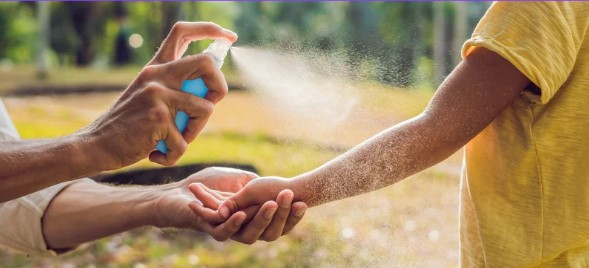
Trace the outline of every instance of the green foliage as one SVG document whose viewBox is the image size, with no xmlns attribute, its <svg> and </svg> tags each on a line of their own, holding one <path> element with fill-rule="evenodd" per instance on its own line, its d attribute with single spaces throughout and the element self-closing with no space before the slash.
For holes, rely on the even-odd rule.
<svg viewBox="0 0 589 268">
<path fill-rule="evenodd" d="M 34 54 L 36 42 L 36 21 L 31 19 L 33 15 L 32 8 L 28 5 L 11 2 L 2 2 L 0 5 L 0 59 L 7 58 L 17 63 L 30 62 L 34 59 Z"/>
<path fill-rule="evenodd" d="M 441 44 L 432 39 L 432 4 L 403 2 L 397 3 L 334 3 L 316 2 L 300 3 L 278 2 L 186 2 L 178 3 L 144 2 L 114 3 L 104 2 L 83 3 L 55 2 L 51 5 L 51 48 L 57 56 L 59 64 L 63 66 L 80 65 L 108 66 L 112 63 L 115 39 L 121 27 L 125 27 L 131 33 L 142 35 L 143 45 L 133 50 L 133 64 L 143 65 L 154 53 L 174 21 L 182 20 L 197 21 L 212 21 L 235 31 L 241 36 L 237 44 L 287 49 L 311 49 L 337 52 L 348 57 L 349 64 L 355 67 L 371 69 L 373 79 L 396 86 L 406 87 L 411 85 L 422 84 L 424 80 L 432 80 L 431 74 L 420 69 L 424 59 L 431 59 L 433 46 L 443 45 L 449 53 L 452 47 L 450 43 Z M 6 58 L 18 63 L 34 63 L 36 37 L 35 3 L 0 3 L 0 60 Z M 468 3 L 468 22 L 470 31 L 488 4 Z M 452 26 L 454 18 L 454 3 L 444 3 L 447 22 L 448 40 L 452 40 Z M 127 23 L 121 25 L 114 14 L 121 7 L 128 11 Z M 209 42 L 200 42 L 188 48 L 188 53 L 193 54 L 202 51 Z M 444 69 L 450 69 L 453 62 L 447 61 Z"/>
</svg>

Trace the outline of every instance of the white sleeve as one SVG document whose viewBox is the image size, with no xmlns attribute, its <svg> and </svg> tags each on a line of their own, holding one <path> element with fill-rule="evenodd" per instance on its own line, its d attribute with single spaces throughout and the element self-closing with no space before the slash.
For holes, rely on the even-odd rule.
<svg viewBox="0 0 589 268">
<path fill-rule="evenodd" d="M 11 201 L 0 203 L 0 247 L 9 249 L 30 255 L 43 256 L 55 256 L 56 252 L 47 248 L 42 230 L 42 219 L 46 209 L 55 196 L 62 190 L 69 185 L 81 181 L 92 181 L 89 179 L 83 179 L 81 180 L 71 181 L 62 183 Z M 0 141 L 18 140 L 19 136 L 1 100 L 0 101 Z"/>
<path fill-rule="evenodd" d="M 27 254 L 37 256 L 56 256 L 57 252 L 47 248 L 42 229 L 42 219 L 46 209 L 54 197 L 63 189 L 73 183 L 85 180 L 93 181 L 89 179 L 80 180 L 65 182 L 8 202 L 0 203 L 0 234 L 0 247 Z"/>
</svg>

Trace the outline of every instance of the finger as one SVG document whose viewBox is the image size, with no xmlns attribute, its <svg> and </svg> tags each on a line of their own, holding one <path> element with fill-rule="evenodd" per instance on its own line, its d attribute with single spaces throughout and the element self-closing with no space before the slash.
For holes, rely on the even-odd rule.
<svg viewBox="0 0 589 268">
<path fill-rule="evenodd" d="M 185 152 L 187 147 L 187 143 L 182 135 L 178 131 L 175 125 L 171 122 L 170 122 L 167 133 L 167 136 L 163 139 L 167 146 L 168 150 L 166 154 L 156 151 L 150 153 L 149 157 L 150 161 L 161 164 L 167 166 L 171 166 L 175 164 Z"/>
<path fill-rule="evenodd" d="M 253 206 L 251 206 L 246 208 L 242 210 L 241 211 L 245 212 L 247 216 L 246 217 L 245 223 L 247 224 L 248 223 L 256 216 L 259 211 L 261 206 L 257 205 Z"/>
<path fill-rule="evenodd" d="M 291 206 L 293 201 L 294 195 L 292 191 L 288 190 L 285 190 L 280 192 L 277 198 L 278 208 L 270 224 L 266 229 L 261 236 L 261 239 L 267 241 L 273 241 L 279 238 L 282 234 L 287 220 L 291 211 Z"/>
<path fill-rule="evenodd" d="M 237 35 L 231 31 L 223 28 L 216 24 L 209 22 L 177 22 L 172 28 L 152 61 L 154 63 L 163 63 L 175 60 L 182 56 L 191 42 L 204 39 L 215 39 L 224 38 L 232 42 L 237 41 Z"/>
<path fill-rule="evenodd" d="M 223 201 L 219 207 L 219 213 L 226 218 L 233 213 L 237 212 L 241 208 L 246 208 L 257 203 L 256 197 L 246 193 L 245 189 L 240 191 L 229 197 L 224 201 Z"/>
<path fill-rule="evenodd" d="M 232 238 L 237 241 L 247 244 L 252 244 L 257 241 L 264 231 L 268 226 L 271 222 L 274 216 L 277 209 L 277 204 L 273 201 L 268 201 L 264 203 L 256 215 L 251 222 L 246 225 Z"/>
<path fill-rule="evenodd" d="M 246 218 L 245 212 L 238 212 L 233 215 L 226 221 L 215 227 L 212 231 L 211 235 L 218 241 L 224 241 L 228 239 L 234 235 L 239 232 Z"/>
<path fill-rule="evenodd" d="M 195 201 L 189 203 L 189 207 L 197 217 L 202 219 L 208 223 L 215 226 L 225 221 L 225 219 L 221 217 L 217 211 L 204 207 Z"/>
<path fill-rule="evenodd" d="M 302 219 L 308 207 L 306 203 L 302 202 L 294 202 L 296 203 L 292 204 L 291 211 L 282 232 L 282 235 L 288 234 Z"/>
<path fill-rule="evenodd" d="M 183 81 L 188 79 L 192 80 L 200 77 L 204 82 L 209 91 L 205 97 L 214 103 L 216 103 L 221 100 L 228 92 L 228 87 L 223 74 L 217 67 L 211 55 L 207 53 L 200 53 L 202 54 L 186 56 L 182 58 L 165 64 L 161 66 L 163 77 L 162 75 L 163 82 L 166 86 L 177 89 L 180 89 Z"/>
<path fill-rule="evenodd" d="M 181 111 L 185 112 L 189 118 L 186 126 L 182 134 L 183 139 L 188 143 L 192 142 L 204 128 L 213 111 L 214 107 L 213 103 L 205 99 L 200 98 L 184 92 L 171 90 L 166 93 L 167 102 L 171 110 Z"/>
<path fill-rule="evenodd" d="M 233 195 L 235 193 L 225 192 L 218 192 L 224 199 L 225 200 L 229 197 Z"/>
<path fill-rule="evenodd" d="M 209 188 L 205 185 L 202 186 L 204 186 L 203 189 L 208 193 L 214 197 L 215 197 L 215 199 L 219 200 L 220 203 L 219 204 L 223 201 L 227 199 L 226 197 L 221 194 L 222 193 L 217 191 Z"/>
<path fill-rule="evenodd" d="M 217 210 L 222 201 L 218 199 L 203 188 L 207 187 L 200 183 L 193 183 L 188 186 L 188 187 L 190 191 L 194 194 L 196 198 L 202 202 L 205 207 Z M 226 216 L 225 218 L 222 219 L 226 219 Z"/>
</svg>

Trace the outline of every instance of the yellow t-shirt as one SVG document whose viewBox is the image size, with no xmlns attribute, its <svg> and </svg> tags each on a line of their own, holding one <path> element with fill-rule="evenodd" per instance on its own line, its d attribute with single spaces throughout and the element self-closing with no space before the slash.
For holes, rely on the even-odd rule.
<svg viewBox="0 0 589 268">
<path fill-rule="evenodd" d="M 467 267 L 528 267 L 532 266 L 561 267 L 589 267 L 589 3 L 577 2 L 499 2 L 493 4 L 479 23 L 470 39 L 465 43 L 462 53 L 466 58 L 475 46 L 484 47 L 497 53 L 509 61 L 539 88 L 538 92 L 526 91 L 496 119 L 466 146 L 461 185 L 461 265 Z"/>
</svg>

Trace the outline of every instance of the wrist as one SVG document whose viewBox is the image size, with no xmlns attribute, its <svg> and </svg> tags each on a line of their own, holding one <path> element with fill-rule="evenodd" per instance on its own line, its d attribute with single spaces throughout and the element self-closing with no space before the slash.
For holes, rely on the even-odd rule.
<svg viewBox="0 0 589 268">
<path fill-rule="evenodd" d="M 317 193 L 311 185 L 309 185 L 309 181 L 307 177 L 305 177 L 305 174 L 287 180 L 286 185 L 286 189 L 292 190 L 294 194 L 293 202 L 305 202 L 309 207 L 313 206 L 311 204 L 315 205 L 317 198 Z"/>
<path fill-rule="evenodd" d="M 173 212 L 176 209 L 172 200 L 176 197 L 183 195 L 181 182 L 174 182 L 168 184 L 153 186 L 146 189 L 150 197 L 151 195 L 150 201 L 148 204 L 148 217 L 145 219 L 148 225 L 160 228 L 173 227 L 185 227 L 174 221 L 176 218 Z M 187 205 L 185 209 L 188 209 Z"/>
<path fill-rule="evenodd" d="M 138 190 L 133 202 L 130 202 L 134 205 L 132 209 L 135 214 L 134 218 L 135 224 L 134 222 L 135 227 L 147 226 L 164 227 L 163 218 L 164 212 L 161 205 L 163 197 L 167 194 L 166 190 L 159 186 L 154 186 L 150 187 L 145 187 L 137 188 Z"/>
<path fill-rule="evenodd" d="M 77 149 L 77 160 L 80 162 L 79 165 L 84 167 L 89 171 L 87 175 L 96 174 L 105 171 L 116 169 L 118 166 L 112 164 L 113 157 L 108 154 L 105 144 L 100 140 L 100 135 L 89 131 L 83 130 L 72 135 L 71 136 Z"/>
<path fill-rule="evenodd" d="M 82 134 L 76 133 L 61 139 L 66 150 L 59 153 L 61 154 L 65 152 L 69 157 L 69 165 L 73 172 L 72 176 L 67 176 L 73 178 L 80 178 L 90 176 L 104 171 L 103 164 L 104 164 L 97 156 L 100 150 L 91 138 Z"/>
</svg>

